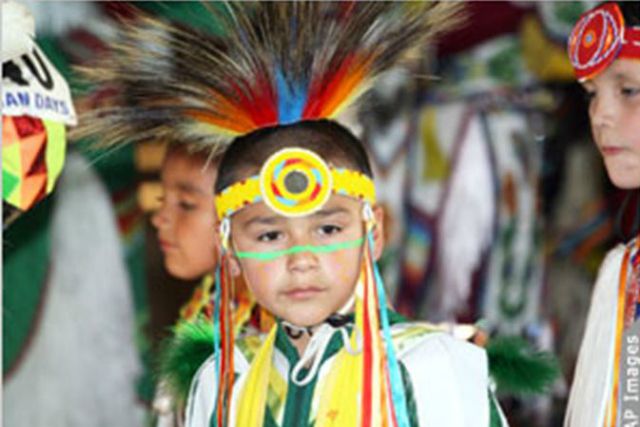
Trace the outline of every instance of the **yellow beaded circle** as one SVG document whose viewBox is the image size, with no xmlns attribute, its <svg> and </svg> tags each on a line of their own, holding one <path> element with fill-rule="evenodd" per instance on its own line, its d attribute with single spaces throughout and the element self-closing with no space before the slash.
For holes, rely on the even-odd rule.
<svg viewBox="0 0 640 427">
<path fill-rule="evenodd" d="M 280 214 L 291 217 L 308 215 L 321 208 L 330 196 L 333 182 L 330 168 L 318 155 L 309 150 L 297 148 L 289 148 L 278 151 L 267 160 L 260 173 L 260 187 L 264 202 L 273 210 Z"/>
</svg>

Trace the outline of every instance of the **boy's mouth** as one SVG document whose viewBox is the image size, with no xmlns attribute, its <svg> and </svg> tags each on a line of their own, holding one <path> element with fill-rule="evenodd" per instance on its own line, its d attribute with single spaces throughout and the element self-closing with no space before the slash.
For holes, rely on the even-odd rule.
<svg viewBox="0 0 640 427">
<path fill-rule="evenodd" d="M 159 245 L 162 251 L 165 252 L 166 252 L 175 248 L 175 245 L 165 240 L 161 240 L 163 239 L 159 240 Z"/>
<path fill-rule="evenodd" d="M 620 146 L 610 145 L 605 145 L 607 146 L 602 146 L 601 145 L 600 150 L 603 156 L 611 156 L 623 153 L 624 151 L 624 147 Z"/>
<path fill-rule="evenodd" d="M 316 287 L 310 286 L 312 287 L 300 287 L 292 288 L 283 292 L 285 296 L 291 299 L 296 300 L 303 300 L 315 297 L 319 293 L 323 292 L 323 289 Z"/>
</svg>

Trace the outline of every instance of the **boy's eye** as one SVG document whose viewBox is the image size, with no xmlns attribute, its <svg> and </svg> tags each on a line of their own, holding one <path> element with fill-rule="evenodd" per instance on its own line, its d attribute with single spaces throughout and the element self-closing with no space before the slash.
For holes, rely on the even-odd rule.
<svg viewBox="0 0 640 427">
<path fill-rule="evenodd" d="M 319 228 L 320 234 L 325 235 L 332 235 L 340 232 L 342 229 L 341 227 L 334 225 L 323 225 Z"/>
<path fill-rule="evenodd" d="M 626 97 L 629 97 L 637 95 L 639 92 L 640 94 L 640 90 L 639 88 L 631 87 L 623 87 L 621 90 L 622 95 Z"/>
<path fill-rule="evenodd" d="M 596 92 L 592 90 L 585 90 L 584 95 L 585 101 L 589 102 L 593 100 L 595 98 L 596 94 Z"/>
<path fill-rule="evenodd" d="M 263 242 L 271 242 L 277 240 L 281 237 L 281 233 L 278 231 L 270 231 L 260 234 L 258 237 L 258 241 Z"/>
<path fill-rule="evenodd" d="M 187 211 L 191 211 L 195 209 L 196 207 L 196 205 L 192 203 L 184 201 L 180 201 L 179 203 L 179 207 L 183 210 Z"/>
</svg>

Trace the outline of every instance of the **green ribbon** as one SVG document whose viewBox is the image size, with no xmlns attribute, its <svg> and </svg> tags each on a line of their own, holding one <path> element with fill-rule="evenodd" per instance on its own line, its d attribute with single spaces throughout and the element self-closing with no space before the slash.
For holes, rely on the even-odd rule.
<svg viewBox="0 0 640 427">
<path fill-rule="evenodd" d="M 237 251 L 235 254 L 238 259 L 255 259 L 265 261 L 269 261 L 277 258 L 283 256 L 296 254 L 301 252 L 322 253 L 327 253 L 345 249 L 354 248 L 363 245 L 364 237 L 352 241 L 323 245 L 301 245 L 293 246 L 287 249 L 275 251 L 261 252 Z"/>
</svg>

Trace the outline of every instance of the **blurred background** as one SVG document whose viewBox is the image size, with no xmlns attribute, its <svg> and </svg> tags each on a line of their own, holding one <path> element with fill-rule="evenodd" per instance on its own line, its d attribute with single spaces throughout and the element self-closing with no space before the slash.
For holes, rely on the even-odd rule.
<svg viewBox="0 0 640 427">
<path fill-rule="evenodd" d="M 468 22 L 433 46 L 425 46 L 421 60 L 410 68 L 398 68 L 388 73 L 366 100 L 354 123 L 366 143 L 375 166 L 378 196 L 387 210 L 387 246 L 381 262 L 386 284 L 398 311 L 419 320 L 480 323 L 492 336 L 518 336 L 558 356 L 562 375 L 549 393 L 542 396 L 499 396 L 512 427 L 560 427 L 597 268 L 606 250 L 624 239 L 629 215 L 623 208 L 628 195 L 611 187 L 590 136 L 585 97 L 576 81 L 565 53 L 566 38 L 579 15 L 596 2 L 468 2 Z M 152 368 L 156 351 L 199 283 L 174 280 L 165 270 L 150 214 L 158 205 L 160 168 L 165 148 L 161 141 L 106 151 L 88 150 L 83 142 L 67 146 L 65 167 L 55 190 L 3 229 L 3 418 L 5 427 L 24 427 L 49 426 L 142 426 L 151 424 L 150 406 L 155 392 Z M 75 81 L 71 66 L 88 63 L 104 52 L 106 42 L 116 37 L 117 23 L 131 17 L 133 2 L 46 2 L 24 1 L 34 16 L 38 46 L 78 94 L 84 89 Z M 188 2 L 142 2 L 134 6 L 169 20 L 216 33 L 204 19 L 200 4 Z M 9 69 L 3 61 L 3 84 Z M 75 102 L 78 111 L 91 105 Z"/>
</svg>

